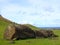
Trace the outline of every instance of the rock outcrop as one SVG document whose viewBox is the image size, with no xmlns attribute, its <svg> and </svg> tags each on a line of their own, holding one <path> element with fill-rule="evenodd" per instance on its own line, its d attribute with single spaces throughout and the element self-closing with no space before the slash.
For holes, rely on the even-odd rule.
<svg viewBox="0 0 60 45">
<path fill-rule="evenodd" d="M 30 28 L 24 25 L 9 25 L 5 31 L 4 36 L 4 38 L 9 40 L 18 39 L 24 39 L 31 38 L 35 38 L 35 32 Z"/>
<path fill-rule="evenodd" d="M 35 31 L 36 37 L 40 37 L 38 38 L 42 37 L 44 38 L 53 37 L 58 37 L 57 34 L 56 36 L 52 30 L 40 30 L 36 31 L 38 30 Z"/>
</svg>

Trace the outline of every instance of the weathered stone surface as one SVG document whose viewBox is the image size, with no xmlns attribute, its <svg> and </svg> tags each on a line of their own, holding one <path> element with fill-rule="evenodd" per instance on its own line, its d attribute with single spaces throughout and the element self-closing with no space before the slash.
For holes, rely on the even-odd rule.
<svg viewBox="0 0 60 45">
<path fill-rule="evenodd" d="M 33 38 L 40 37 L 38 38 L 42 37 L 44 38 L 53 37 L 57 37 L 57 34 L 56 36 L 52 30 L 35 30 L 35 31 L 28 27 L 24 25 L 14 25 L 10 24 L 10 26 L 9 24 L 5 31 L 4 36 L 5 39 L 12 40 L 17 40 L 15 39 L 19 40 L 17 39 L 24 39 Z"/>
<path fill-rule="evenodd" d="M 42 37 L 46 38 L 51 37 L 57 37 L 57 34 L 56 36 L 52 30 L 37 30 L 39 31 L 35 31 L 36 35 L 36 37 Z"/>
<path fill-rule="evenodd" d="M 16 33 L 15 26 L 11 24 L 9 25 L 8 26 L 5 31 L 4 34 L 4 38 L 10 40 L 8 39 L 12 39 L 13 35 Z"/>
<path fill-rule="evenodd" d="M 24 25 L 9 25 L 5 31 L 4 36 L 4 38 L 9 40 L 20 39 L 24 39 L 31 38 L 35 38 L 35 32 L 30 28 Z"/>
</svg>

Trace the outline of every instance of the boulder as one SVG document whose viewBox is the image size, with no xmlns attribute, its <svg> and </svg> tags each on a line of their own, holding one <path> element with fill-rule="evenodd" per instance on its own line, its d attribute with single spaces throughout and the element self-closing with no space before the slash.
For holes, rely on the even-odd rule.
<svg viewBox="0 0 60 45">
<path fill-rule="evenodd" d="M 35 32 L 30 28 L 24 25 L 15 25 L 11 24 L 10 26 L 9 24 L 4 33 L 4 38 L 9 40 L 20 39 L 24 39 L 31 38 L 35 38 Z"/>
<path fill-rule="evenodd" d="M 57 35 L 51 30 L 46 30 L 47 34 L 48 32 L 48 37 L 58 37 L 58 35 Z"/>
<path fill-rule="evenodd" d="M 16 30 L 18 36 L 17 39 L 24 39 L 31 38 L 35 38 L 35 32 L 30 28 L 24 25 L 15 26 L 18 28 L 16 28 L 17 32 Z"/>
<path fill-rule="evenodd" d="M 45 38 L 52 37 L 57 37 L 57 34 L 56 36 L 52 30 L 39 30 L 37 31 L 36 29 L 35 34 L 36 32 L 36 37 L 41 37 Z"/>
</svg>

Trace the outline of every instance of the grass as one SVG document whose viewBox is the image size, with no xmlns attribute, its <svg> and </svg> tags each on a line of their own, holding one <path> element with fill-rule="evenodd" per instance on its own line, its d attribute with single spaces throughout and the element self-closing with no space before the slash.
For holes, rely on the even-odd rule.
<svg viewBox="0 0 60 45">
<path fill-rule="evenodd" d="M 43 39 L 45 38 L 42 38 L 38 39 L 40 38 L 36 39 L 32 39 L 20 40 L 15 41 L 15 44 L 10 44 L 10 41 L 6 40 L 3 39 L 3 34 L 5 30 L 5 28 L 6 28 L 8 24 L 11 24 L 8 22 L 6 22 L 2 20 L 2 22 L 0 19 L 0 45 L 60 45 L 60 34 L 60 30 L 54 30 L 54 33 L 58 35 L 59 37 L 57 38 L 49 39 L 51 38 L 47 38 Z M 33 26 L 28 25 L 33 29 L 39 29 Z"/>
<path fill-rule="evenodd" d="M 15 41 L 15 44 L 10 44 L 9 41 L 3 40 L 0 41 L 0 45 L 60 45 L 60 39 L 47 39 L 49 38 L 45 39 L 41 38 L 43 39 L 33 39 L 21 40 Z"/>
<path fill-rule="evenodd" d="M 23 24 L 29 27 L 33 30 L 38 30 L 41 29 L 37 27 L 30 24 Z"/>
</svg>

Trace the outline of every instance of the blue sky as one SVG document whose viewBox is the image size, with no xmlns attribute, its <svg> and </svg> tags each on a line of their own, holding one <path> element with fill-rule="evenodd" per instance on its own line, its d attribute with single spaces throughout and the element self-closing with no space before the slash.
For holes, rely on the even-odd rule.
<svg viewBox="0 0 60 45">
<path fill-rule="evenodd" d="M 2 14 L 2 16 L 8 19 L 14 21 L 12 22 L 16 22 L 20 24 L 28 24 L 26 23 L 30 24 L 40 27 L 60 27 L 60 0 L 0 0 L 0 14 Z"/>
</svg>

